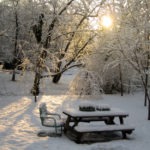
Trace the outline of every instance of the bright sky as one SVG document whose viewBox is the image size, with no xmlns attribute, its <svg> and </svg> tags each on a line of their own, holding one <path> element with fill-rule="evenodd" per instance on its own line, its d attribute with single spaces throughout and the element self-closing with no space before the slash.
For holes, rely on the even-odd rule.
<svg viewBox="0 0 150 150">
<path fill-rule="evenodd" d="M 112 18 L 109 16 L 103 16 L 101 20 L 101 22 L 102 26 L 108 28 L 112 26 Z"/>
<path fill-rule="evenodd" d="M 100 28 L 100 26 L 104 27 L 105 28 L 110 28 L 112 25 L 113 21 L 111 17 L 107 15 L 104 15 L 101 19 L 95 18 L 91 18 L 90 21 L 92 28 L 96 30 Z"/>
</svg>

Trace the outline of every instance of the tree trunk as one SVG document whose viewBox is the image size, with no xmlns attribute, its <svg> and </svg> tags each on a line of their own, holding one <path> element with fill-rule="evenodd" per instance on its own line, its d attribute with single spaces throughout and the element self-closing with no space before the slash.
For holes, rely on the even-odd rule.
<svg viewBox="0 0 150 150">
<path fill-rule="evenodd" d="M 40 53 L 40 57 L 37 60 L 35 75 L 33 87 L 32 86 L 31 92 L 35 97 L 35 102 L 37 102 L 37 96 L 39 95 L 40 89 L 40 82 L 42 70 L 43 69 L 42 66 L 44 62 L 43 60 L 47 57 L 47 51 L 43 50 L 41 54 Z M 34 26 L 33 27 L 33 32 L 37 41 L 38 45 L 41 41 L 42 37 L 42 33 L 43 21 L 44 16 L 45 15 L 41 14 L 39 16 L 38 24 Z"/>
<path fill-rule="evenodd" d="M 145 97 L 144 106 L 147 106 L 147 98 L 148 88 L 147 90 L 148 86 L 147 88 L 148 84 L 148 74 L 146 74 L 145 81 L 145 87 L 146 85 L 145 90 Z"/>
<path fill-rule="evenodd" d="M 59 62 L 57 65 L 57 70 L 56 68 L 55 73 L 59 72 L 57 73 L 59 74 L 54 75 L 52 81 L 53 83 L 57 84 L 59 81 L 62 75 L 62 73 L 59 73 L 60 72 L 61 64 L 63 63 Z"/>
<path fill-rule="evenodd" d="M 120 89 L 121 95 L 122 97 L 124 93 L 123 92 L 124 88 L 123 90 L 123 85 L 122 72 L 121 68 L 122 70 L 121 65 L 121 64 L 119 64 L 119 68 L 120 78 L 120 87 L 121 85 Z"/>
<path fill-rule="evenodd" d="M 131 90 L 131 82 L 129 78 L 128 85 L 128 94 L 130 94 Z"/>
<path fill-rule="evenodd" d="M 56 84 L 58 83 L 62 75 L 62 73 L 60 73 L 58 74 L 53 76 L 53 78 L 52 82 Z"/>
<path fill-rule="evenodd" d="M 37 96 L 35 94 L 35 104 L 37 101 Z"/>
<path fill-rule="evenodd" d="M 147 98 L 148 88 L 148 84 L 149 74 L 148 76 L 149 72 L 148 73 L 149 69 L 149 63 L 150 57 L 150 53 L 148 51 L 147 58 L 147 63 L 146 61 L 147 65 L 146 63 L 146 69 L 145 82 L 146 89 L 145 93 L 145 97 L 144 106 L 147 106 Z"/>
<path fill-rule="evenodd" d="M 15 68 L 12 73 L 12 81 L 16 81 L 15 78 L 16 73 L 15 72 Z"/>
<path fill-rule="evenodd" d="M 148 108 L 148 120 L 150 120 L 150 99 L 148 91 L 148 89 L 146 94 L 147 96 Z M 145 90 L 146 92 L 146 89 Z"/>
<path fill-rule="evenodd" d="M 39 94 L 40 90 L 39 91 L 40 79 L 40 74 L 39 73 L 35 73 L 35 76 L 33 88 L 32 87 L 31 93 L 35 96 L 35 102 L 37 102 L 37 98 L 36 98 Z"/>
<path fill-rule="evenodd" d="M 143 84 L 145 92 L 146 97 L 147 95 L 148 108 L 148 120 L 150 120 L 150 99 L 147 87 L 143 76 L 141 76 L 141 80 Z"/>
<path fill-rule="evenodd" d="M 15 81 L 16 74 L 15 76 L 16 72 L 15 74 L 15 69 L 18 63 L 18 57 L 17 59 L 18 55 L 17 57 L 18 53 L 18 41 L 19 29 L 19 25 L 18 21 L 19 23 L 18 18 L 18 13 L 16 9 L 15 14 L 15 29 L 16 27 L 15 32 L 15 37 L 14 50 L 14 59 L 12 63 L 13 63 L 14 68 L 12 69 L 14 69 L 13 72 L 12 77 L 12 81 Z M 18 3 L 17 4 L 18 6 Z"/>
<path fill-rule="evenodd" d="M 148 101 L 148 120 L 150 120 L 150 101 Z"/>
<path fill-rule="evenodd" d="M 40 13 L 38 23 L 32 27 L 33 32 L 35 36 L 37 43 L 40 43 L 42 38 L 42 34 L 43 20 L 44 16 L 45 15 L 41 14 Z"/>
</svg>

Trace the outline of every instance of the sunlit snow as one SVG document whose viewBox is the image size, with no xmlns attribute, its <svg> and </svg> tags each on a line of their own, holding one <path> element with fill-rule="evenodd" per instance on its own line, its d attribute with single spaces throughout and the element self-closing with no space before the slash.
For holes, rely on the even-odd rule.
<svg viewBox="0 0 150 150">
<path fill-rule="evenodd" d="M 143 97 L 144 97 L 142 92 L 129 95 L 126 95 L 122 97 L 119 95 L 103 95 L 102 98 L 87 98 L 81 99 L 75 96 L 69 94 L 69 84 L 72 79 L 77 72 L 77 70 L 72 70 L 64 74 L 62 79 L 58 85 L 53 85 L 50 80 L 44 79 L 41 84 L 41 90 L 42 94 L 38 97 L 38 101 L 36 104 L 34 101 L 34 97 L 30 93 L 30 89 L 32 85 L 32 76 L 27 74 L 23 77 L 18 75 L 17 78 L 18 81 L 14 82 L 10 81 L 11 77 L 11 74 L 7 72 L 0 72 L 0 150 L 65 150 L 105 150 L 149 150 L 150 144 L 149 140 L 150 136 L 149 132 L 150 130 L 150 121 L 147 120 L 147 109 L 143 105 Z M 100 104 L 102 103 L 113 107 L 121 109 L 129 113 L 129 117 L 125 118 L 125 122 L 135 126 L 135 131 L 131 134 L 127 140 L 119 139 L 121 140 L 114 140 L 105 142 L 101 142 L 89 144 L 77 144 L 69 139 L 63 133 L 63 137 L 38 137 L 37 134 L 40 130 L 50 130 L 52 129 L 42 127 L 40 121 L 38 108 L 41 102 L 46 102 L 49 111 L 58 112 L 64 117 L 66 116 L 61 112 L 65 108 L 71 108 L 76 106 L 80 101 L 84 101 L 86 100 L 93 103 Z"/>
</svg>

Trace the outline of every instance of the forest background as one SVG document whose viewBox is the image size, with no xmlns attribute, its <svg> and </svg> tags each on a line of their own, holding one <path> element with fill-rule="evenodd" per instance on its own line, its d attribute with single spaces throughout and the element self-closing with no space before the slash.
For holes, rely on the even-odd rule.
<svg viewBox="0 0 150 150">
<path fill-rule="evenodd" d="M 103 93 L 111 94 L 120 92 L 123 97 L 123 93 L 130 93 L 143 87 L 145 93 L 144 100 L 144 105 L 148 107 L 148 120 L 150 120 L 150 109 L 149 86 L 150 33 L 150 2 L 146 0 L 66 0 L 0 0 L 0 60 L 3 65 L 3 69 L 12 69 L 12 81 L 16 81 L 17 70 L 22 70 L 22 74 L 26 71 L 34 72 L 33 85 L 29 90 L 34 96 L 37 102 L 37 97 L 40 93 L 40 82 L 45 78 L 50 78 L 54 84 L 58 84 L 65 71 L 74 67 L 80 67 L 81 70 L 73 82 L 71 87 L 73 94 L 84 95 L 97 95 Z M 108 15 L 112 20 L 112 24 L 109 28 L 101 25 L 102 17 Z"/>
</svg>

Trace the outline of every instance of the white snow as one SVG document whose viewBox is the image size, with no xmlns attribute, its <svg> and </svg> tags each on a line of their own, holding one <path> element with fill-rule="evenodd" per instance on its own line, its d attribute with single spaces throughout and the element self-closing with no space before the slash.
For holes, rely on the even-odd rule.
<svg viewBox="0 0 150 150">
<path fill-rule="evenodd" d="M 81 99 L 77 96 L 69 95 L 68 91 L 70 82 L 73 78 L 77 71 L 78 70 L 74 70 L 64 74 L 59 84 L 57 85 L 52 84 L 50 80 L 44 78 L 41 84 L 41 90 L 42 94 L 38 98 L 38 102 L 34 104 L 34 98 L 29 92 L 32 86 L 33 82 L 33 77 L 31 73 L 24 76 L 17 75 L 17 82 L 10 81 L 12 75 L 8 72 L 0 72 L 0 150 L 65 150 L 105 150 L 149 150 L 150 144 L 149 139 L 150 141 L 150 121 L 147 120 L 147 107 L 144 107 L 144 95 L 142 92 L 136 93 L 133 95 L 126 95 L 122 97 L 119 95 L 103 95 L 102 99 L 97 97 L 91 98 L 93 97 Z M 47 105 L 49 111 L 61 113 L 62 117 L 66 117 L 62 112 L 64 108 L 76 108 L 80 101 L 85 101 L 85 99 L 90 102 L 90 99 L 94 103 L 98 105 L 102 104 L 106 104 L 111 107 L 115 107 L 125 111 L 125 112 L 129 113 L 129 117 L 125 118 L 125 123 L 135 126 L 135 131 L 130 135 L 128 140 L 124 140 L 120 138 L 120 140 L 114 140 L 105 142 L 101 142 L 89 144 L 77 144 L 69 139 L 63 133 L 63 137 L 38 137 L 37 133 L 42 130 L 50 130 L 52 129 L 41 126 L 38 109 L 41 102 L 45 102 Z"/>
</svg>

